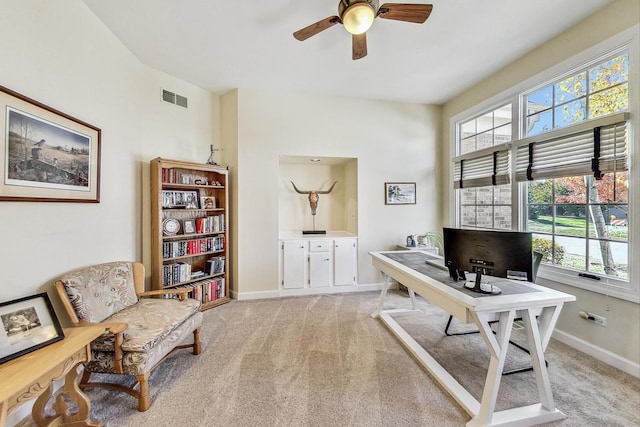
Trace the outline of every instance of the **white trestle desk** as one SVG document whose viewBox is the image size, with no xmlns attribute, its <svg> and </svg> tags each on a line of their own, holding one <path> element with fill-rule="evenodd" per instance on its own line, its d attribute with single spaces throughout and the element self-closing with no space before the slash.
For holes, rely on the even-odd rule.
<svg viewBox="0 0 640 427">
<path fill-rule="evenodd" d="M 450 278 L 441 258 L 420 251 L 385 251 L 370 253 L 373 265 L 383 273 L 384 283 L 377 309 L 371 316 L 380 319 L 403 344 L 414 357 L 455 399 L 472 418 L 466 426 L 530 426 L 567 418 L 555 405 L 544 359 L 544 354 L 564 303 L 575 300 L 575 296 L 531 283 L 484 276 L 503 290 L 501 295 L 488 295 L 475 293 L 463 288 L 463 282 L 457 282 Z M 421 295 L 425 300 L 449 313 L 462 322 L 476 324 L 489 351 L 490 361 L 481 400 L 477 400 L 393 319 L 392 314 L 416 310 L 415 293 Z M 495 411 L 498 392 L 509 344 L 513 322 L 518 318 L 523 319 L 540 402 L 536 404 L 499 411 Z M 408 288 L 412 309 L 385 310 L 384 305 L 387 292 L 393 279 Z M 498 320 L 495 334 L 489 323 Z"/>
</svg>

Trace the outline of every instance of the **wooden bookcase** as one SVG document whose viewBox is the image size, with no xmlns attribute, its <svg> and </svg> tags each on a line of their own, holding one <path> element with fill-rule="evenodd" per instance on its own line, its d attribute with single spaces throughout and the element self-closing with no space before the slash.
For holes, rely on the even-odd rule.
<svg viewBox="0 0 640 427">
<path fill-rule="evenodd" d="M 230 269 L 228 244 L 229 228 L 229 179 L 228 168 L 224 166 L 194 163 L 156 158 L 150 162 L 152 258 L 151 287 L 155 290 L 180 287 L 188 287 L 192 289 L 188 296 L 201 300 L 203 310 L 211 308 L 229 301 L 229 273 Z"/>
</svg>

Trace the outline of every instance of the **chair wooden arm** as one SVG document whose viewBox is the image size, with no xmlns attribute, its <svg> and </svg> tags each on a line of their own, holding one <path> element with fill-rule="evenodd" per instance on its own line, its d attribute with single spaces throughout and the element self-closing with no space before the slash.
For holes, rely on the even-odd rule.
<svg viewBox="0 0 640 427">
<path fill-rule="evenodd" d="M 128 324 L 125 322 L 92 322 L 80 321 L 76 326 L 100 326 L 110 333 L 115 335 L 124 332 L 128 328 Z"/>
<path fill-rule="evenodd" d="M 190 289 L 184 288 L 180 288 L 178 289 L 154 290 L 137 293 L 138 297 L 154 296 L 163 295 L 178 295 L 181 301 L 185 299 Z"/>
<path fill-rule="evenodd" d="M 95 325 L 104 327 L 106 331 L 114 335 L 114 369 L 115 373 L 122 374 L 124 373 L 123 364 L 123 353 L 122 349 L 123 339 L 123 332 L 128 328 L 128 324 L 124 322 L 91 322 L 81 321 L 76 325 L 81 326 Z"/>
</svg>

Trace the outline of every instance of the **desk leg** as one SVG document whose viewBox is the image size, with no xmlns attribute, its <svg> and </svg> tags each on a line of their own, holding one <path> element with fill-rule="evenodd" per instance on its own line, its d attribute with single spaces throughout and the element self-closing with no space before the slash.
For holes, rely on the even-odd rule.
<svg viewBox="0 0 640 427">
<path fill-rule="evenodd" d="M 412 289 L 408 289 L 408 292 L 410 297 L 412 308 L 412 310 L 416 310 L 416 304 L 415 293 Z"/>
<path fill-rule="evenodd" d="M 515 310 L 499 313 L 498 331 L 494 334 L 491 328 L 487 314 L 471 312 L 488 349 L 491 357 L 480 404 L 480 411 L 468 425 L 490 425 L 493 420 L 499 387 L 506 358 L 513 323 L 515 316 Z"/>
<path fill-rule="evenodd" d="M 390 286 L 391 282 L 391 277 L 384 273 L 382 273 L 384 278 L 383 287 L 381 291 L 377 308 L 371 315 L 372 318 L 378 318 L 382 311 L 384 306 L 384 302 L 386 298 L 387 292 Z"/>
<path fill-rule="evenodd" d="M 537 384 L 540 402 L 547 411 L 552 412 L 556 410 L 551 388 L 548 372 L 544 360 L 544 352 L 547 346 L 560 311 L 558 306 L 544 308 L 538 319 L 530 310 L 527 310 L 523 318 L 526 327 L 528 343 Z"/>
<path fill-rule="evenodd" d="M 101 427 L 102 423 L 90 421 L 88 418 L 90 410 L 90 402 L 88 398 L 80 389 L 78 385 L 78 365 L 75 365 L 65 376 L 65 382 L 61 392 L 56 398 L 52 406 L 55 412 L 55 416 L 46 416 L 44 412 L 45 406 L 52 395 L 53 384 L 49 385 L 46 391 L 38 397 L 33 407 L 32 416 L 35 422 L 39 426 L 47 426 L 53 423 L 62 427 Z M 65 400 L 64 395 L 77 404 L 77 413 L 73 414 L 69 412 L 69 405 Z"/>
<path fill-rule="evenodd" d="M 0 402 L 0 426 L 5 426 L 8 415 L 7 413 L 8 411 L 8 403 L 6 402 Z"/>
<path fill-rule="evenodd" d="M 513 310 L 499 313 L 498 328 L 494 336 L 489 323 L 486 314 L 471 312 L 489 350 L 491 358 L 479 410 L 466 427 L 489 426 L 535 425 L 567 418 L 564 414 L 555 407 L 547 369 L 545 365 L 544 354 L 560 311 L 561 305 L 543 308 L 539 316 L 532 310 L 526 309 L 519 311 L 518 316 L 522 317 L 525 323 L 532 364 L 535 373 L 540 403 L 496 412 L 495 408 L 497 396 L 505 360 L 508 350 L 513 321 L 517 313 Z"/>
<path fill-rule="evenodd" d="M 394 309 L 384 310 L 384 305 L 387 293 L 391 285 L 392 279 L 391 277 L 383 272 L 384 280 L 383 287 L 380 296 L 379 302 L 377 308 L 371 315 L 372 318 L 379 318 L 381 314 L 386 313 L 400 313 L 421 312 L 416 306 L 415 292 L 409 288 L 408 288 L 411 304 L 411 309 Z"/>
</svg>

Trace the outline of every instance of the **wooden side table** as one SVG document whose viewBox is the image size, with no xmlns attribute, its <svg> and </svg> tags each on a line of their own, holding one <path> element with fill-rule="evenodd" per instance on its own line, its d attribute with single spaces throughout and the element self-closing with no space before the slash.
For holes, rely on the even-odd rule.
<svg viewBox="0 0 640 427">
<path fill-rule="evenodd" d="M 89 344 L 106 330 L 100 326 L 87 326 L 64 329 L 65 339 L 0 365 L 0 427 L 4 426 L 9 415 L 25 402 L 37 397 L 32 410 L 33 419 L 38 426 L 47 426 L 53 424 L 61 426 L 99 426 L 103 424 L 89 421 L 90 401 L 78 386 L 78 365 L 90 360 L 91 354 Z M 62 389 L 65 395 L 77 404 L 77 413 L 69 414 L 69 407 L 62 395 L 58 396 L 52 406 L 55 412 L 54 416 L 45 416 L 44 409 L 53 392 L 53 381 L 64 378 L 65 382 Z"/>
</svg>

